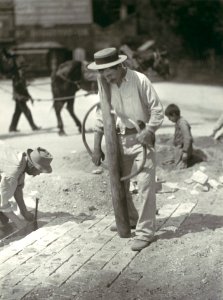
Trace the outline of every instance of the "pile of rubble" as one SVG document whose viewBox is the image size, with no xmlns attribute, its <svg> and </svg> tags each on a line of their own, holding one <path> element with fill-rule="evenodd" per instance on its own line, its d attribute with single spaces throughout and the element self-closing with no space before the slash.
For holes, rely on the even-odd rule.
<svg viewBox="0 0 223 300">
<path fill-rule="evenodd" d="M 191 178 L 187 179 L 184 181 L 186 184 L 190 184 L 193 185 L 193 189 L 191 190 L 191 194 L 196 194 L 200 192 L 207 192 L 211 189 L 212 189 L 216 190 L 223 187 L 223 176 L 219 176 L 218 180 L 211 178 L 205 173 L 206 168 L 204 167 L 200 167 L 200 169 L 196 171 L 192 174 Z"/>
<path fill-rule="evenodd" d="M 206 173 L 206 168 L 202 166 L 198 169 L 199 170 L 194 171 L 191 177 L 187 179 L 184 180 L 184 184 L 189 185 L 190 185 L 190 194 L 195 195 L 200 193 L 201 192 L 207 192 L 211 190 L 217 190 L 221 188 L 223 188 L 223 175 L 219 176 L 219 178 L 218 179 L 210 178 L 209 177 Z M 187 190 L 189 189 L 178 182 L 171 182 L 161 181 L 158 179 L 156 179 L 156 193 L 160 194 L 167 193 L 172 193 L 172 194 L 179 190 Z"/>
<path fill-rule="evenodd" d="M 184 184 L 189 185 L 190 185 L 190 194 L 191 194 L 195 195 L 200 193 L 198 192 L 207 192 L 211 190 L 217 190 L 221 188 L 223 188 L 223 175 L 219 176 L 217 180 L 213 178 L 209 178 L 209 176 L 205 173 L 206 169 L 205 167 L 201 166 L 198 170 L 194 171 L 191 177 L 184 180 Z M 189 189 L 178 182 L 167 182 L 156 177 L 156 193 L 159 194 L 169 193 L 173 194 L 179 190 L 187 190 Z M 131 180 L 130 185 L 130 191 L 133 195 L 138 193 L 138 188 L 137 181 L 135 181 Z"/>
</svg>

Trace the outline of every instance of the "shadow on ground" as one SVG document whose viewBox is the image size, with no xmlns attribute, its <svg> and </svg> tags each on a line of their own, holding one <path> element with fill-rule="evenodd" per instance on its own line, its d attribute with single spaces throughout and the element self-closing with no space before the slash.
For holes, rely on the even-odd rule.
<svg viewBox="0 0 223 300">
<path fill-rule="evenodd" d="M 204 214 L 192 213 L 191 215 L 187 217 L 183 223 L 179 226 L 175 232 L 174 230 L 174 226 L 169 228 L 168 230 L 168 226 L 165 230 L 165 226 L 164 224 L 164 229 L 161 230 L 161 234 L 159 234 L 156 238 L 156 240 L 163 239 L 167 239 L 178 238 L 183 236 L 189 233 L 193 233 L 202 232 L 208 230 L 215 230 L 223 227 L 223 216 L 214 215 L 210 214 Z M 170 218 L 170 222 L 175 222 L 177 223 L 182 217 L 182 216 L 174 218 Z"/>
<path fill-rule="evenodd" d="M 57 133 L 55 127 L 49 127 L 47 128 L 43 128 L 37 131 L 31 131 L 17 132 L 13 132 L 6 134 L 4 134 L 0 135 L 0 140 L 10 139 L 15 138 L 21 137 L 25 137 L 37 135 L 48 133 Z"/>
</svg>

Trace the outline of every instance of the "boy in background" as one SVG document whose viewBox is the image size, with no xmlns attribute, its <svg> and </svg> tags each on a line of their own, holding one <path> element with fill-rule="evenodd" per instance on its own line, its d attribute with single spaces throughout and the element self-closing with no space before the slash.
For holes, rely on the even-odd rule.
<svg viewBox="0 0 223 300">
<path fill-rule="evenodd" d="M 178 106 L 174 104 L 169 104 L 171 105 L 168 105 L 165 111 L 165 115 L 171 122 L 175 123 L 175 130 L 173 143 L 175 147 L 174 160 L 176 165 L 179 169 L 183 169 L 188 167 L 189 162 L 192 157 L 193 147 L 192 148 L 193 140 L 191 132 L 191 127 L 187 121 L 181 116 L 181 114 L 180 110 Z"/>
</svg>

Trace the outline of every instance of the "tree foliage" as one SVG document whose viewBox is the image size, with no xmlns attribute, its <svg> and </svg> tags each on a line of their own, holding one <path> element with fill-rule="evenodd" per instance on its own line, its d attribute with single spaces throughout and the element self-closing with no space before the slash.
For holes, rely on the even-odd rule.
<svg viewBox="0 0 223 300">
<path fill-rule="evenodd" d="M 223 43 L 222 45 L 223 35 L 223 0 L 151 0 L 151 5 L 155 11 L 160 20 L 165 20 L 166 25 L 171 27 L 173 31 L 183 38 L 185 48 L 194 55 L 201 57 L 209 50 L 214 48 L 216 52 L 222 51 Z"/>
<path fill-rule="evenodd" d="M 119 12 L 121 3 L 121 0 L 94 0 L 92 1 L 93 5 L 93 11 L 94 21 L 98 24 L 103 27 L 105 27 L 119 20 L 120 16 Z"/>
</svg>

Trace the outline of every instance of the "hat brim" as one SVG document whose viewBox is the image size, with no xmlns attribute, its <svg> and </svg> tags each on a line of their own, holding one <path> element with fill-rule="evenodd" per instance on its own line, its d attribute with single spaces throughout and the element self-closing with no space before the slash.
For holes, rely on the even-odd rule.
<svg viewBox="0 0 223 300">
<path fill-rule="evenodd" d="M 48 167 L 44 168 L 32 161 L 32 160 L 30 156 L 31 152 L 33 152 L 33 150 L 31 149 L 27 149 L 27 157 L 30 163 L 37 169 L 43 173 L 52 173 L 52 167 L 49 165 Z"/>
<path fill-rule="evenodd" d="M 113 66 L 117 65 L 123 62 L 127 59 L 127 56 L 125 55 L 119 55 L 119 59 L 113 62 L 108 63 L 104 64 L 97 64 L 94 62 L 90 63 L 87 67 L 88 69 L 93 70 L 100 70 L 112 67 Z"/>
</svg>

